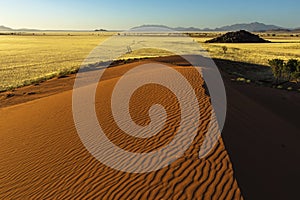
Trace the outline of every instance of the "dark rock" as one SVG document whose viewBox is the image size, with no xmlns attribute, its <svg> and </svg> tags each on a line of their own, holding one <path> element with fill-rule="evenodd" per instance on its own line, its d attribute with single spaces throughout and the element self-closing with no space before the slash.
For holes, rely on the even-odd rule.
<svg viewBox="0 0 300 200">
<path fill-rule="evenodd" d="M 270 41 L 262 39 L 257 35 L 251 33 L 244 30 L 239 30 L 241 31 L 233 32 L 229 32 L 216 38 L 206 41 L 206 43 L 266 43 L 270 42 Z"/>
<path fill-rule="evenodd" d="M 6 94 L 6 98 L 9 98 L 15 96 L 15 94 L 10 92 Z"/>
</svg>

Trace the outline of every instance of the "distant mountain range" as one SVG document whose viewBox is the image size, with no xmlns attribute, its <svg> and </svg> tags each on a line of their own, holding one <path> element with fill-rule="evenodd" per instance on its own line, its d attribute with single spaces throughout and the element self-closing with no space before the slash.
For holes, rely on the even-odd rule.
<svg viewBox="0 0 300 200">
<path fill-rule="evenodd" d="M 8 28 L 10 27 L 0 26 L 0 31 L 12 31 L 14 29 Z"/>
<path fill-rule="evenodd" d="M 4 32 L 11 32 L 9 31 L 14 32 L 52 32 L 50 31 L 61 32 L 68 31 L 75 32 L 90 31 L 92 30 L 49 30 L 33 29 L 23 28 L 19 29 L 15 29 L 8 27 L 2 25 L 2 27 L 0 24 L 0 33 L 1 31 Z M 103 29 L 97 29 L 94 31 L 106 31 Z"/>
<path fill-rule="evenodd" d="M 14 29 L 4 26 L 0 26 L 0 31 L 20 31 L 24 32 L 29 31 L 27 32 L 34 31 L 39 31 L 41 30 L 35 29 L 28 29 L 24 28 L 20 29 Z"/>
<path fill-rule="evenodd" d="M 167 26 L 161 25 L 144 25 L 132 28 L 134 29 L 141 28 L 156 27 L 161 28 L 165 28 L 177 31 L 231 31 L 246 30 L 252 32 L 257 32 L 276 31 L 283 31 L 287 32 L 294 31 L 300 31 L 300 28 L 294 29 L 284 28 L 279 26 L 273 25 L 267 25 L 263 23 L 255 22 L 251 23 L 247 23 L 235 24 L 221 27 L 213 29 L 209 28 L 200 29 L 200 28 L 191 27 L 185 28 L 187 27 L 180 27 L 172 28 Z"/>
<path fill-rule="evenodd" d="M 246 24 L 248 23 L 237 24 L 226 26 L 225 26 L 218 28 L 214 29 L 217 31 L 236 31 L 241 30 L 254 31 L 262 31 L 277 30 L 282 29 L 284 28 L 274 25 L 267 25 L 262 23 L 254 22 Z"/>
<path fill-rule="evenodd" d="M 144 25 L 132 28 L 134 29 L 141 28 L 151 28 L 149 27 L 166 28 L 171 30 L 180 31 L 229 31 L 246 30 L 252 32 L 264 32 L 271 31 L 296 32 L 300 32 L 300 27 L 294 29 L 286 28 L 274 25 L 267 25 L 263 23 L 255 22 L 251 23 L 246 23 L 236 24 L 225 26 L 220 27 L 215 29 L 207 28 L 202 29 L 193 27 L 180 27 L 172 28 L 167 26 L 161 25 Z M 14 29 L 4 26 L 0 26 L 0 31 L 18 31 L 22 32 L 37 31 L 51 31 L 49 30 L 27 29 L 26 28 L 20 29 Z M 103 30 L 105 29 L 96 29 L 96 31 Z M 57 31 L 62 31 L 60 30 L 54 30 Z"/>
</svg>

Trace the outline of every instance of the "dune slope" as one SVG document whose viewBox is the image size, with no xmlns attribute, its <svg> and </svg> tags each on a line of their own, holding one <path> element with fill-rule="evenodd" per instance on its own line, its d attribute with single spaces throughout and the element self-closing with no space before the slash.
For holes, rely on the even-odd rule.
<svg viewBox="0 0 300 200">
<path fill-rule="evenodd" d="M 0 193 L 0 199 L 89 199 L 93 198 L 102 199 L 243 199 L 235 177 L 233 169 L 222 139 L 218 140 L 217 144 L 205 158 L 199 159 L 198 153 L 208 126 L 211 109 L 209 99 L 200 83 L 204 84 L 200 76 L 195 78 L 193 68 L 170 65 L 189 80 L 196 92 L 201 112 L 201 122 L 192 145 L 187 149 L 183 155 L 170 165 L 159 170 L 147 173 L 138 174 L 122 172 L 106 166 L 94 158 L 86 149 L 81 142 L 75 128 L 72 113 L 72 91 L 66 91 L 46 97 L 0 109 Z M 134 63 L 108 69 L 103 79 L 98 86 L 95 101 L 95 106 L 99 122 L 106 132 L 108 138 L 117 145 L 129 151 L 140 152 L 148 152 L 166 145 L 175 135 L 180 117 L 179 106 L 173 94 L 165 88 L 150 84 L 137 90 L 132 99 L 130 113 L 134 121 L 142 125 L 150 122 L 146 110 L 154 103 L 159 103 L 165 106 L 168 116 L 167 125 L 159 134 L 147 139 L 134 138 L 121 132 L 113 121 L 109 107 L 109 100 L 112 89 L 121 74 L 139 63 Z"/>
</svg>

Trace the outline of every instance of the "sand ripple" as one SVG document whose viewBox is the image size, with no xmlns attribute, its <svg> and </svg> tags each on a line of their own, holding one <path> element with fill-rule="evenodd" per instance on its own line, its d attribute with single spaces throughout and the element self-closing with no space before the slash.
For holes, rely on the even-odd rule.
<svg viewBox="0 0 300 200">
<path fill-rule="evenodd" d="M 235 178 L 231 163 L 221 138 L 206 158 L 199 159 L 198 155 L 201 145 L 210 145 L 202 143 L 208 128 L 211 112 L 210 99 L 205 92 L 203 79 L 199 76 L 195 76 L 195 69 L 187 66 L 172 66 L 188 80 L 194 89 L 198 99 L 200 110 L 200 124 L 197 128 L 197 133 L 192 144 L 183 155 L 170 165 L 157 171 L 139 174 L 128 173 L 115 170 L 104 165 L 90 155 L 81 142 L 77 134 L 72 116 L 72 92 L 69 91 L 15 106 L 0 109 L 0 178 L 0 199 L 243 199 Z M 164 106 L 168 117 L 163 129 L 157 134 L 149 138 L 137 138 L 129 135 L 120 130 L 114 120 L 110 106 L 110 99 L 113 88 L 121 75 L 137 64 L 130 64 L 117 67 L 109 68 L 98 86 L 96 96 L 96 108 L 98 121 L 109 139 L 115 144 L 128 151 L 137 152 L 148 152 L 161 148 L 169 143 L 177 132 L 180 121 L 180 108 L 176 96 L 167 88 L 154 84 L 148 84 L 138 89 L 134 94 L 130 102 L 130 113 L 134 122 L 141 125 L 149 124 L 148 110 L 151 105 L 158 103 Z M 150 159 L 140 164 L 146 164 L 154 161 Z M 163 152 L 170 156 L 173 152 Z"/>
</svg>

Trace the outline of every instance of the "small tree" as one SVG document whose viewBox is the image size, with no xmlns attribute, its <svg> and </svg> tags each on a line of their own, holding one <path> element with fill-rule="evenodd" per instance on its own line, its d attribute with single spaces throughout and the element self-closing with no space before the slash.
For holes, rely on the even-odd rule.
<svg viewBox="0 0 300 200">
<path fill-rule="evenodd" d="M 291 80 L 291 76 L 292 78 L 294 73 L 295 74 L 297 72 L 297 68 L 300 68 L 298 67 L 299 65 L 299 61 L 295 59 L 289 59 L 285 65 L 284 66 L 284 71 L 286 74 L 288 78 L 288 82 L 289 81 Z"/>
<path fill-rule="evenodd" d="M 225 55 L 228 49 L 226 46 L 222 46 L 222 49 L 224 53 Z"/>
<path fill-rule="evenodd" d="M 130 46 L 127 46 L 127 52 L 128 54 L 132 52 L 132 50 Z"/>
<path fill-rule="evenodd" d="M 292 78 L 298 83 L 300 79 L 300 71 L 298 72 L 296 72 L 292 74 Z"/>
<path fill-rule="evenodd" d="M 272 72 L 274 76 L 276 79 L 276 83 L 278 83 L 278 80 L 282 78 L 283 71 L 284 65 L 284 61 L 281 59 L 271 59 L 273 60 L 269 60 L 269 64 L 272 68 Z"/>
</svg>

